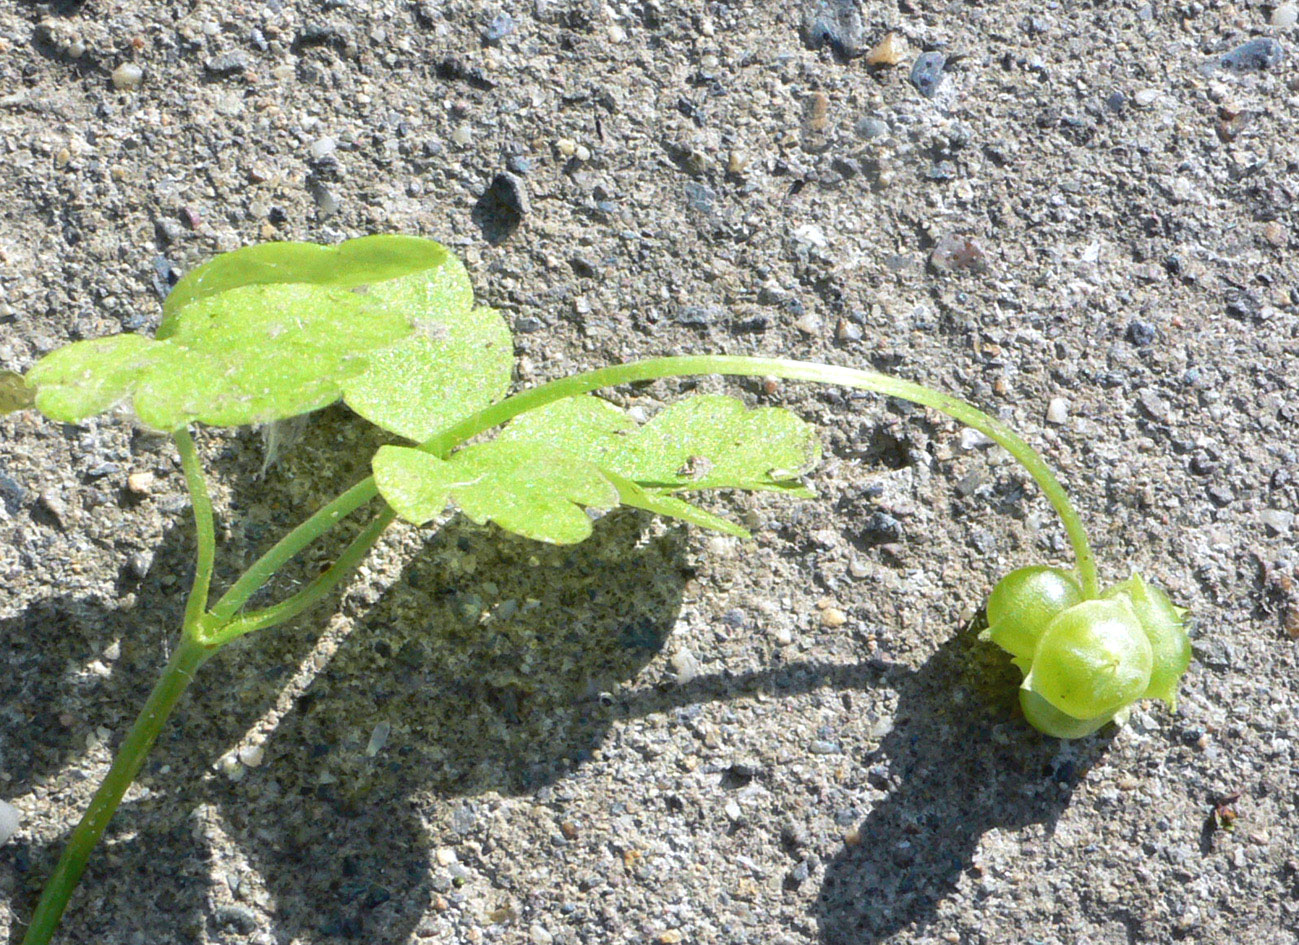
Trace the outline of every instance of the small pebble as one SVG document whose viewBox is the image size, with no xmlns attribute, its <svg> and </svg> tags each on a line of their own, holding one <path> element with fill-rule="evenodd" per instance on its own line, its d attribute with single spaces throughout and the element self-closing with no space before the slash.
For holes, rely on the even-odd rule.
<svg viewBox="0 0 1299 945">
<path fill-rule="evenodd" d="M 0 846 L 8 842 L 17 831 L 20 825 L 20 817 L 16 808 L 6 801 L 0 800 Z"/>
<path fill-rule="evenodd" d="M 924 53 L 918 57 L 913 65 L 910 75 L 911 82 L 925 97 L 932 98 L 936 93 L 943 80 L 946 61 L 946 56 L 938 51 Z"/>
<path fill-rule="evenodd" d="M 1268 533 L 1273 536 L 1281 536 L 1287 534 L 1294 523 L 1295 517 L 1294 513 L 1279 509 L 1266 509 L 1261 514 L 1260 518 Z"/>
<path fill-rule="evenodd" d="M 1127 338 L 1131 343 L 1140 347 L 1146 347 L 1154 343 L 1156 339 L 1156 332 L 1153 326 L 1146 322 L 1139 320 L 1135 320 L 1129 324 L 1127 331 Z"/>
<path fill-rule="evenodd" d="M 808 131 L 820 133 L 825 130 L 828 124 L 829 97 L 823 92 L 818 90 L 812 94 L 807 101 L 805 106 L 806 116 L 806 127 Z"/>
<path fill-rule="evenodd" d="M 965 451 L 969 451 L 986 448 L 994 445 L 994 441 L 981 432 L 969 427 L 962 429 L 959 439 L 960 448 Z"/>
<path fill-rule="evenodd" d="M 863 52 L 865 40 L 864 27 L 859 0 L 805 0 L 803 23 L 803 35 L 808 47 L 815 49 L 828 43 L 838 55 L 847 58 L 859 56 Z"/>
<path fill-rule="evenodd" d="M 466 125 L 459 125 L 452 133 L 451 138 L 454 143 L 461 146 L 465 146 L 471 143 L 473 138 L 471 129 Z"/>
<path fill-rule="evenodd" d="M 930 262 L 934 269 L 941 271 L 971 270 L 977 272 L 985 271 L 987 266 L 985 253 L 972 238 L 950 234 L 946 234 L 938 239 L 930 256 Z"/>
<path fill-rule="evenodd" d="M 822 325 L 821 319 L 813 313 L 807 313 L 795 322 L 795 327 L 801 332 L 807 335 L 815 335 L 820 332 Z"/>
<path fill-rule="evenodd" d="M 1280 64 L 1284 58 L 1284 49 L 1278 41 L 1270 37 L 1258 37 L 1241 44 L 1219 58 L 1219 64 L 1222 68 L 1239 73 L 1264 71 Z"/>
<path fill-rule="evenodd" d="M 1293 28 L 1299 21 L 1299 4 L 1291 3 L 1283 3 L 1275 8 L 1271 17 L 1271 25 L 1277 28 L 1286 29 Z"/>
<path fill-rule="evenodd" d="M 148 471 L 141 471 L 129 475 L 127 479 L 127 487 L 129 492 L 135 495 L 142 496 L 150 494 L 155 481 L 155 477 L 153 473 Z"/>
<path fill-rule="evenodd" d="M 841 627 L 848 622 L 848 616 L 840 609 L 835 607 L 829 607 L 822 611 L 820 617 L 822 625 L 830 629 Z"/>
<path fill-rule="evenodd" d="M 111 80 L 115 88 L 123 91 L 136 89 L 141 85 L 143 77 L 143 71 L 141 67 L 133 63 L 124 63 L 115 68 L 111 75 Z"/>
<path fill-rule="evenodd" d="M 1057 397 L 1050 400 L 1046 414 L 1046 421 L 1054 425 L 1061 425 L 1065 424 L 1068 418 L 1068 403 L 1066 399 Z"/>
<path fill-rule="evenodd" d="M 1145 108 L 1150 106 L 1160 98 L 1160 93 L 1157 89 L 1148 89 L 1138 90 L 1133 96 L 1133 100 L 1137 106 Z"/>
<path fill-rule="evenodd" d="M 240 763 L 249 768 L 254 768 L 258 767 L 263 763 L 265 756 L 265 748 L 261 745 L 250 745 L 242 747 L 238 751 L 237 756 Z"/>
<path fill-rule="evenodd" d="M 316 161 L 320 161 L 328 157 L 334 153 L 337 147 L 337 143 L 334 138 L 326 136 L 317 139 L 313 141 L 309 148 L 309 152 L 312 159 Z"/>
<path fill-rule="evenodd" d="M 500 12 L 493 17 L 483 35 L 483 42 L 489 45 L 497 43 L 514 32 L 516 28 L 515 19 L 507 12 Z"/>
<path fill-rule="evenodd" d="M 886 137 L 890 134 L 891 129 L 887 122 L 876 118 L 862 118 L 855 124 L 855 131 L 858 136 L 866 140 L 873 140 Z"/>
<path fill-rule="evenodd" d="M 375 757 L 386 746 L 391 730 L 391 724 L 385 720 L 376 724 L 370 735 L 365 751 L 366 757 Z"/>
<path fill-rule="evenodd" d="M 867 53 L 865 61 L 869 65 L 891 66 L 900 63 L 905 49 L 905 44 L 896 33 L 890 33 Z"/>
<path fill-rule="evenodd" d="M 671 659 L 671 663 L 676 675 L 676 680 L 679 685 L 685 685 L 697 678 L 701 669 L 699 661 L 689 649 L 683 648 L 675 653 Z"/>
</svg>

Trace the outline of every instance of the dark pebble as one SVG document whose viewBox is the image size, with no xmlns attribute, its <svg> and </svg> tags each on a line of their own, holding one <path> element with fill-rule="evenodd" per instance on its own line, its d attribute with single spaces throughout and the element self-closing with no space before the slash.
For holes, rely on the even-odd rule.
<svg viewBox="0 0 1299 945">
<path fill-rule="evenodd" d="M 211 58 L 206 62 L 205 67 L 208 73 L 214 76 L 223 77 L 241 73 L 248 69 L 248 60 L 242 53 L 232 52 Z"/>
<path fill-rule="evenodd" d="M 1127 328 L 1127 338 L 1131 343 L 1140 347 L 1145 347 L 1153 344 L 1156 339 L 1156 332 L 1153 326 L 1146 322 L 1139 320 L 1134 320 Z"/>
<path fill-rule="evenodd" d="M 880 544 L 900 541 L 903 533 L 902 525 L 896 518 L 883 511 L 875 511 L 868 516 L 862 528 L 861 535 L 862 540 L 870 544 Z"/>
<path fill-rule="evenodd" d="M 927 52 L 919 56 L 913 65 L 910 75 L 910 79 L 913 84 L 925 97 L 932 98 L 935 94 L 942 82 L 946 63 L 946 56 L 939 52 Z"/>
<path fill-rule="evenodd" d="M 705 327 L 724 315 L 722 311 L 716 308 L 693 305 L 684 307 L 678 314 L 676 319 L 679 324 L 695 327 Z"/>
<path fill-rule="evenodd" d="M 1284 49 L 1278 41 L 1270 37 L 1259 37 L 1243 43 L 1221 57 L 1218 63 L 1222 68 L 1241 73 L 1262 71 L 1275 67 L 1283 61 L 1285 54 Z"/>
<path fill-rule="evenodd" d="M 810 48 L 816 49 L 828 43 L 839 56 L 849 58 L 861 55 L 865 50 L 864 25 L 858 0 L 806 0 L 803 19 L 803 33 L 805 41 Z"/>
</svg>

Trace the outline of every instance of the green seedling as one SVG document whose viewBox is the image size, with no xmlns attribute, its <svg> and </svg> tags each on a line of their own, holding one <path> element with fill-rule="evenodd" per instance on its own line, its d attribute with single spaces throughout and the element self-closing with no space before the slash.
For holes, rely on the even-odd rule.
<svg viewBox="0 0 1299 945">
<path fill-rule="evenodd" d="M 1158 697 L 1171 704 L 1190 657 L 1180 609 L 1137 576 L 1102 592 L 1087 535 L 1061 484 L 1037 453 L 1006 425 L 954 397 L 877 372 L 776 358 L 709 355 L 655 358 L 583 372 L 509 395 L 513 357 L 510 333 L 498 313 L 476 304 L 462 263 L 438 243 L 411 237 L 373 236 L 330 247 L 290 243 L 262 244 L 219 256 L 184 277 L 169 294 L 155 338 L 128 334 L 74 343 L 47 355 L 24 375 L 0 374 L 0 413 L 33 407 L 54 420 L 75 424 L 109 409 L 129 408 L 139 423 L 173 437 L 190 492 L 197 533 L 197 562 L 177 647 L 48 881 L 23 942 L 32 945 L 49 942 L 88 859 L 166 719 L 200 667 L 222 647 L 251 632 L 284 623 L 323 598 L 347 576 L 397 517 L 419 526 L 441 519 L 448 508 L 538 541 L 573 544 L 591 534 L 591 511 L 631 506 L 742 537 L 746 530 L 682 496 L 713 489 L 765 490 L 809 498 L 803 479 L 819 458 L 817 431 L 784 408 L 749 409 L 730 396 L 696 395 L 665 409 L 644 425 L 592 392 L 609 386 L 687 375 L 747 375 L 823 383 L 877 392 L 933 408 L 989 436 L 1023 464 L 1061 517 L 1076 557 L 1076 573 L 1037 566 L 1015 571 L 998 583 L 989 600 L 987 637 L 1009 651 L 1025 676 L 1020 698 L 1027 720 L 1049 735 L 1078 738 L 1119 717 L 1140 697 Z M 208 601 L 216 551 L 213 511 L 190 428 L 273 423 L 341 401 L 359 415 L 409 444 L 382 446 L 372 458 L 372 475 L 335 498 L 278 541 L 214 602 Z M 381 508 L 332 564 L 307 586 L 276 604 L 249 609 L 248 602 L 285 564 L 344 519 L 380 499 Z"/>
</svg>

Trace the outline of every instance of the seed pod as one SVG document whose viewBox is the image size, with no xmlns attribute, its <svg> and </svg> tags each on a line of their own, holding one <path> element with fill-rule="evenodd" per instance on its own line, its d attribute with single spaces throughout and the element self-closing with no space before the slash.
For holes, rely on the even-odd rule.
<svg viewBox="0 0 1299 945">
<path fill-rule="evenodd" d="M 1143 695 L 1150 682 L 1153 659 L 1151 644 L 1137 616 L 1125 598 L 1109 600 L 1086 600 L 1057 615 L 1042 633 L 1023 688 L 1036 693 L 1056 708 L 1077 720 L 1094 719 L 1117 711 Z"/>
<path fill-rule="evenodd" d="M 1026 669 L 1034 654 L 1039 638 L 1046 627 L 1057 615 L 1083 600 L 1082 590 L 1073 574 L 1062 570 L 1043 566 L 1031 566 L 1012 571 L 999 581 L 989 596 L 986 608 L 988 627 L 979 638 L 989 640 L 1011 653 L 1020 667 Z"/>
<path fill-rule="evenodd" d="M 1026 719 L 1033 727 L 1046 734 L 1057 738 L 1066 739 L 1080 738 L 1095 732 L 1114 718 L 1117 713 L 1110 713 L 1091 719 L 1077 719 L 1061 711 L 1035 692 L 1021 688 L 1019 691 L 1020 703 Z"/>
<path fill-rule="evenodd" d="M 1162 590 L 1146 583 L 1139 574 L 1134 573 L 1129 579 L 1107 590 L 1102 596 L 1108 599 L 1126 598 L 1151 643 L 1153 659 L 1150 683 L 1141 697 L 1161 699 L 1171 708 L 1176 709 L 1176 693 L 1178 685 L 1189 665 L 1192 654 L 1190 642 L 1184 627 L 1185 609 L 1176 607 Z"/>
</svg>

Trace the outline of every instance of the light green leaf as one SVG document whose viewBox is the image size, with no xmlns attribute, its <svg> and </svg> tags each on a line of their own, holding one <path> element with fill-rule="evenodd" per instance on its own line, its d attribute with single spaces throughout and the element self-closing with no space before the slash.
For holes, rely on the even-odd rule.
<svg viewBox="0 0 1299 945">
<path fill-rule="evenodd" d="M 342 288 L 289 284 L 247 285 L 197 300 L 177 313 L 170 339 L 158 341 L 131 334 L 77 343 L 51 353 L 28 372 L 27 383 L 36 388 L 36 407 L 52 419 L 74 422 L 130 399 L 140 420 L 150 427 L 171 432 L 195 420 L 214 425 L 240 425 L 281 419 L 323 407 L 341 396 L 340 383 L 366 367 L 366 354 L 411 335 L 413 317 L 399 308 Z"/>
<path fill-rule="evenodd" d="M 531 444 L 503 442 L 499 439 L 459 450 L 446 461 L 412 448 L 384 446 L 374 456 L 373 469 L 379 492 L 401 518 L 420 525 L 441 514 L 450 499 L 471 519 L 480 523 L 490 520 L 506 530 L 533 539 L 558 544 L 577 543 L 590 535 L 591 523 L 583 507 L 609 509 L 619 504 L 619 490 L 595 466 Z"/>
<path fill-rule="evenodd" d="M 803 496 L 812 494 L 795 479 L 815 463 L 819 450 L 815 429 L 784 409 L 766 408 L 748 411 L 739 400 L 724 396 L 704 395 L 690 398 L 662 411 L 642 427 L 618 407 L 594 396 L 572 397 L 521 415 L 502 432 L 500 440 L 547 447 L 598 465 L 619 488 L 623 503 L 747 538 L 748 533 L 736 525 L 667 493 L 694 489 L 731 488 L 775 490 Z"/>
<path fill-rule="evenodd" d="M 191 303 L 243 286 L 296 283 L 350 289 L 444 267 L 447 287 L 456 282 L 463 309 L 472 304 L 472 290 L 461 265 L 447 249 L 434 241 L 408 236 L 377 235 L 354 239 L 332 246 L 295 242 L 275 242 L 250 246 L 220 255 L 182 277 L 165 300 L 162 322 L 155 336 L 162 341 L 175 332 L 180 311 Z"/>
<path fill-rule="evenodd" d="M 588 460 L 651 491 L 680 491 L 714 488 L 766 489 L 810 495 L 796 480 L 814 465 L 820 453 L 815 428 L 782 408 L 746 409 L 738 399 L 718 395 L 699 395 L 667 407 L 640 428 L 627 414 L 607 402 L 592 396 L 573 397 L 521 415 L 502 432 L 503 439 L 544 444 Z"/>
<path fill-rule="evenodd" d="M 752 537 L 749 532 L 735 523 L 707 511 L 672 495 L 647 491 L 636 483 L 603 469 L 604 474 L 618 489 L 622 504 L 689 522 L 696 525 L 746 539 Z"/>
<path fill-rule="evenodd" d="M 747 409 L 738 399 L 720 395 L 699 395 L 680 401 L 659 412 L 634 434 L 613 445 L 606 460 L 610 468 L 646 487 L 679 490 L 733 488 L 804 492 L 794 480 L 809 471 L 819 459 L 819 442 L 814 428 L 786 409 L 776 408 Z"/>
<path fill-rule="evenodd" d="M 502 398 L 510 387 L 513 361 L 512 334 L 495 309 L 458 307 L 459 302 L 445 299 L 434 284 L 421 290 L 415 277 L 374 287 L 371 293 L 380 298 L 389 297 L 389 291 L 412 295 L 402 301 L 422 313 L 416 334 L 372 356 L 367 369 L 343 384 L 346 404 L 371 423 L 415 441 L 423 441 Z"/>
</svg>

